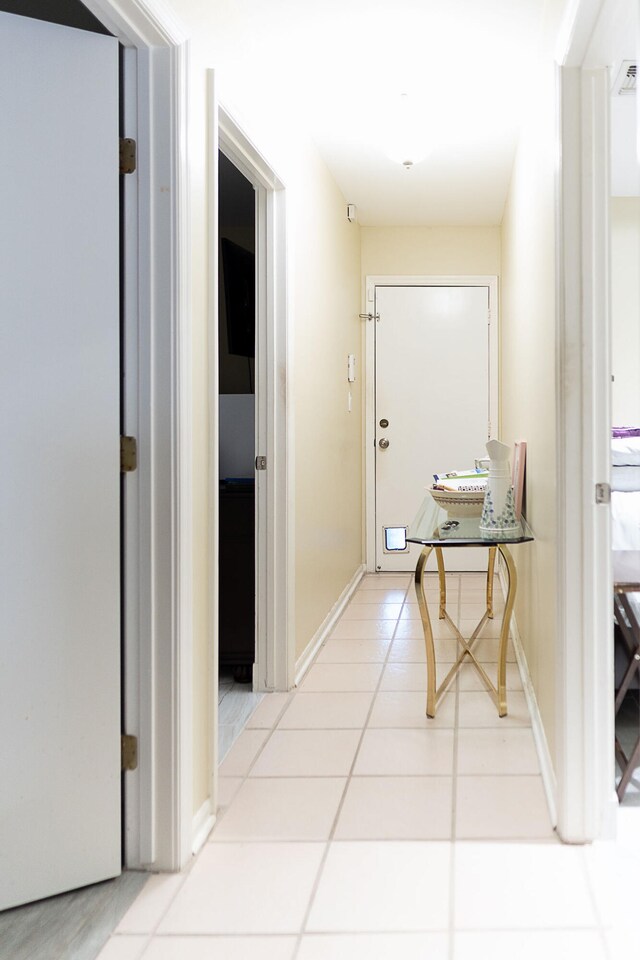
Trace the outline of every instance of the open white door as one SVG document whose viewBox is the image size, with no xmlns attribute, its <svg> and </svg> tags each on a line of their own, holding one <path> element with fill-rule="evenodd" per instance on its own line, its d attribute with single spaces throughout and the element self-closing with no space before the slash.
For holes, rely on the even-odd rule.
<svg viewBox="0 0 640 960">
<path fill-rule="evenodd" d="M 486 456 L 485 443 L 496 424 L 494 391 L 497 380 L 490 333 L 490 285 L 396 285 L 391 282 L 375 285 L 375 428 L 375 517 L 376 571 L 414 570 L 420 547 L 405 543 L 405 535 L 436 473 L 473 467 L 475 458 Z M 461 548 L 446 560 L 449 568 L 456 570 L 486 569 L 485 551 Z"/>
<path fill-rule="evenodd" d="M 120 757 L 119 382 L 118 44 L 114 38 L 0 13 L 0 92 L 1 191 L 0 260 L 0 417 L 4 450 L 0 492 L 0 731 L 0 909 L 115 876 L 120 872 Z"/>
</svg>

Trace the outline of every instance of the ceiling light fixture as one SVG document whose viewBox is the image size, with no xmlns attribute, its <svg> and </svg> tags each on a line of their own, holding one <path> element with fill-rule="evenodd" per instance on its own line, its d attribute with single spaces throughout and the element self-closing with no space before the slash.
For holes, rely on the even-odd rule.
<svg viewBox="0 0 640 960">
<path fill-rule="evenodd" d="M 392 108 L 387 130 L 388 138 L 387 154 L 393 160 L 401 164 L 408 171 L 417 163 L 424 159 L 430 151 L 430 145 L 424 126 L 424 117 L 419 114 L 408 95 L 404 92 Z"/>
</svg>

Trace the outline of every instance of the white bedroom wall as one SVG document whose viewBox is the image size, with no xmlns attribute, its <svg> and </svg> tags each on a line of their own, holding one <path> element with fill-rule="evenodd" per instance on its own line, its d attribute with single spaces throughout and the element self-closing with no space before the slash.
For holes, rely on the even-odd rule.
<svg viewBox="0 0 640 960">
<path fill-rule="evenodd" d="M 640 197 L 614 197 L 611 201 L 611 298 L 612 320 L 612 371 L 614 378 L 612 385 L 612 416 L 614 426 L 640 426 Z"/>
</svg>

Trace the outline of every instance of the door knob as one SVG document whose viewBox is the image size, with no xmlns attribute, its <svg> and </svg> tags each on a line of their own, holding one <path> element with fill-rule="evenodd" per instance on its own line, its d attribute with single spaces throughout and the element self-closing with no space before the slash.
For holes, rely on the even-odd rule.
<svg viewBox="0 0 640 960">
<path fill-rule="evenodd" d="M 389 446 L 389 440 L 386 438 L 381 438 L 379 442 L 379 447 L 382 449 L 387 449 Z"/>
</svg>

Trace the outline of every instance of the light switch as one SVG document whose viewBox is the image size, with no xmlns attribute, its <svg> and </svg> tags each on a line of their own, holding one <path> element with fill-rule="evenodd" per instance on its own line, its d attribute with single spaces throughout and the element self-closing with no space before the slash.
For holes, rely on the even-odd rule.
<svg viewBox="0 0 640 960">
<path fill-rule="evenodd" d="M 355 382 L 355 355 L 349 353 L 348 358 L 348 382 Z"/>
</svg>

